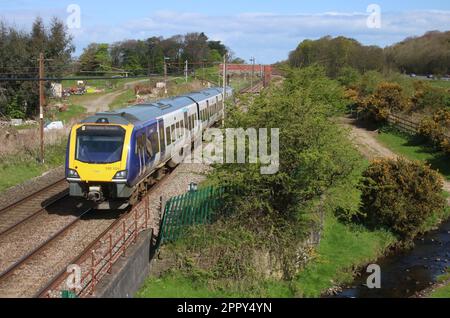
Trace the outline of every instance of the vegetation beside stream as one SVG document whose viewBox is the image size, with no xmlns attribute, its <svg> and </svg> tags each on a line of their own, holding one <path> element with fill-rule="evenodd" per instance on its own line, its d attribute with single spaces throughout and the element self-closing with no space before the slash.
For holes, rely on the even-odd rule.
<svg viewBox="0 0 450 318">
<path fill-rule="evenodd" d="M 322 68 L 313 66 L 299 70 L 291 70 L 281 88 L 268 90 L 248 103 L 248 113 L 231 107 L 227 119 L 227 127 L 280 127 L 280 171 L 274 175 L 260 175 L 261 164 L 218 165 L 208 180 L 208 185 L 228 185 L 239 189 L 238 195 L 232 195 L 226 200 L 222 218 L 213 225 L 192 227 L 184 239 L 162 247 L 160 256 L 171 265 L 157 277 L 149 278 L 137 297 L 318 297 L 335 286 L 351 282 L 358 268 L 382 256 L 401 239 L 387 224 L 369 228 L 363 225 L 365 214 L 360 212 L 362 175 L 369 165 L 356 151 L 348 140 L 346 131 L 334 124 L 333 118 L 343 113 L 348 102 L 344 96 L 343 88 L 338 82 L 328 78 Z M 311 229 L 323 225 L 321 243 L 316 247 L 303 245 Z M 426 216 L 419 222 L 425 222 Z"/>
</svg>

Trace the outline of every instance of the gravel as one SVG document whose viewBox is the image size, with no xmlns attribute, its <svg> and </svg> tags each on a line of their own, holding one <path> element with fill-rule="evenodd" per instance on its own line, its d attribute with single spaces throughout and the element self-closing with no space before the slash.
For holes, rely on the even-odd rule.
<svg viewBox="0 0 450 318">
<path fill-rule="evenodd" d="M 98 211 L 78 223 L 66 233 L 58 237 L 28 262 L 19 267 L 14 273 L 0 283 L 0 297 L 32 297 L 58 273 L 65 269 L 73 259 L 79 255 L 120 216 L 117 211 L 106 212 Z M 41 244 L 53 234 L 73 220 L 81 207 L 76 208 L 77 204 L 71 199 L 65 199 L 58 202 L 48 210 L 48 214 L 40 216 L 22 225 L 4 237 L 0 243 L 0 271 L 4 270 L 18 259 Z M 150 221 L 156 236 L 159 231 L 160 216 L 159 218 L 160 197 L 164 202 L 173 197 L 186 193 L 190 184 L 194 182 L 198 184 L 205 180 L 207 175 L 212 169 L 206 164 L 181 164 L 166 178 L 156 185 L 149 195 L 150 205 L 153 217 Z M 17 200 L 8 200 L 8 196 L 29 193 L 33 190 L 47 186 L 63 177 L 63 166 L 31 181 L 7 191 L 9 195 L 5 195 L 0 198 L 1 203 L 8 205 Z"/>
</svg>

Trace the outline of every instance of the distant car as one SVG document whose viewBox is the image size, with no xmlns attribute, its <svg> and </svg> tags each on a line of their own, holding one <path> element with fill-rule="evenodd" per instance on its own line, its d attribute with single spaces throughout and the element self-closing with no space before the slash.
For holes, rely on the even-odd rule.
<svg viewBox="0 0 450 318">
<path fill-rule="evenodd" d="M 413 77 L 413 78 L 417 77 L 417 75 L 413 73 L 409 75 L 411 76 L 409 77 Z"/>
<path fill-rule="evenodd" d="M 434 75 L 430 74 L 426 77 L 429 79 L 434 79 Z"/>
<path fill-rule="evenodd" d="M 63 129 L 64 127 L 64 125 L 62 121 L 56 121 L 52 122 L 48 122 L 48 123 L 44 125 L 44 131 L 59 130 Z"/>
</svg>

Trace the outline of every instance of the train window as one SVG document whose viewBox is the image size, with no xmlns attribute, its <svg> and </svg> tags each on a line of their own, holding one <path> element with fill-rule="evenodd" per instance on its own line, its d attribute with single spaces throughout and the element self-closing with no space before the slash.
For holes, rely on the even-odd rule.
<svg viewBox="0 0 450 318">
<path fill-rule="evenodd" d="M 176 135 L 175 133 L 177 140 L 180 136 L 180 122 L 177 122 L 176 125 Z"/>
<path fill-rule="evenodd" d="M 191 131 L 192 130 L 192 126 L 191 123 L 192 125 L 191 116 L 189 116 L 188 119 L 187 126 L 187 130 Z"/>
<path fill-rule="evenodd" d="M 150 135 L 149 138 L 151 142 L 152 153 L 152 157 L 158 153 L 160 152 L 159 142 L 158 135 L 157 131 L 156 131 Z"/>
<path fill-rule="evenodd" d="M 170 126 L 166 128 L 166 134 L 167 146 L 171 145 L 172 141 L 171 136 L 171 128 Z"/>
<path fill-rule="evenodd" d="M 171 132 L 172 142 L 176 141 L 177 137 L 176 139 L 175 124 L 172 124 L 171 128 Z"/>
<path fill-rule="evenodd" d="M 164 131 L 163 122 L 159 122 L 159 138 L 160 148 L 161 152 L 164 152 L 166 147 L 165 142 L 165 138 Z"/>
<path fill-rule="evenodd" d="M 153 158 L 156 152 L 154 152 L 154 147 L 151 140 L 148 138 L 151 138 L 151 136 L 148 136 L 145 141 L 145 149 L 147 154 L 149 158 Z"/>
</svg>

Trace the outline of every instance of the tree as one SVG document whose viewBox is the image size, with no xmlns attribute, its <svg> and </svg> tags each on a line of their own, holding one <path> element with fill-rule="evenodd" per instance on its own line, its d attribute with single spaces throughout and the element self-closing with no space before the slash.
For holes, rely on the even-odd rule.
<svg viewBox="0 0 450 318">
<path fill-rule="evenodd" d="M 195 63 L 201 63 L 209 57 L 209 53 L 210 49 L 208 45 L 208 37 L 203 33 L 190 33 L 186 34 L 185 38 L 184 51 L 184 58 Z"/>
<path fill-rule="evenodd" d="M 104 44 L 91 43 L 88 47 L 84 49 L 84 51 L 80 57 L 80 63 L 83 71 L 98 72 L 107 71 L 111 70 L 112 65 L 112 61 L 111 57 L 109 53 L 109 45 L 104 43 Z"/>
<path fill-rule="evenodd" d="M 401 72 L 421 74 L 431 74 L 444 75 L 450 73 L 450 31 L 443 32 L 435 31 L 430 31 L 419 37 L 414 37 L 408 38 L 385 49 L 387 64 Z"/>
<path fill-rule="evenodd" d="M 67 71 L 66 66 L 70 63 L 71 55 L 74 49 L 71 38 L 62 22 L 55 18 L 51 21 L 49 29 L 46 27 L 42 19 L 38 17 L 33 24 L 31 32 L 27 32 L 10 27 L 0 21 L 0 66 L 8 69 L 8 76 L 13 77 L 36 77 L 37 73 L 36 69 L 38 56 L 42 51 L 47 59 L 52 59 L 53 67 L 46 73 L 50 76 L 59 76 Z M 10 81 L 0 83 L 0 113 L 12 117 L 29 117 L 36 114 L 37 106 L 39 102 L 38 97 L 38 82 L 30 82 Z"/>
<path fill-rule="evenodd" d="M 382 49 L 375 46 L 363 46 L 356 40 L 340 36 L 335 38 L 327 36 L 317 40 L 306 40 L 299 44 L 297 48 L 289 54 L 289 62 L 292 67 L 304 67 L 314 64 L 318 64 L 325 67 L 329 76 L 334 77 L 338 76 L 342 68 L 351 67 L 362 73 L 369 70 L 382 70 L 384 58 Z"/>
</svg>

